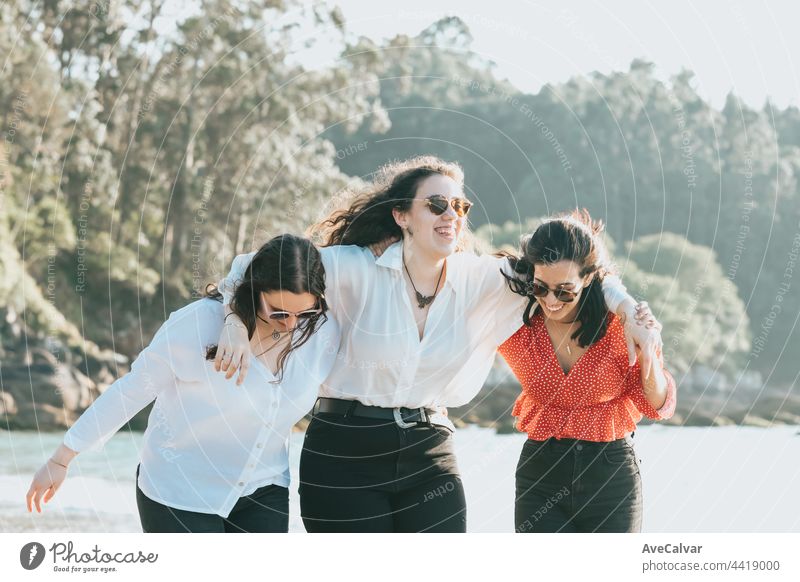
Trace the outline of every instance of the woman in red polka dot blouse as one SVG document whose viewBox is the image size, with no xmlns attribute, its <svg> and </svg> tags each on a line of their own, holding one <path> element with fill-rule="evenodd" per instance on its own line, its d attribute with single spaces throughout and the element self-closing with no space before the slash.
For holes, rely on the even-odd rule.
<svg viewBox="0 0 800 582">
<path fill-rule="evenodd" d="M 621 318 L 607 310 L 600 287 L 604 276 L 611 273 L 609 258 L 600 236 L 603 224 L 594 222 L 585 210 L 548 220 L 522 243 L 523 257 L 511 259 L 517 278 L 508 278 L 512 290 L 530 298 L 523 315 L 524 325 L 499 348 L 523 388 L 512 410 L 519 430 L 528 434 L 516 471 L 515 523 L 517 532 L 635 532 L 641 529 L 642 510 L 641 477 L 631 438 L 637 422 L 644 416 L 654 419 L 671 418 L 675 407 L 675 381 L 663 367 L 663 356 L 648 377 L 638 362 L 630 368 Z"/>
</svg>

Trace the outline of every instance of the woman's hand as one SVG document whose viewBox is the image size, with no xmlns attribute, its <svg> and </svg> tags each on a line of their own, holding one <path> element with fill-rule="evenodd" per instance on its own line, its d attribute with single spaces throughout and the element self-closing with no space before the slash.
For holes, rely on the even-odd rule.
<svg viewBox="0 0 800 582">
<path fill-rule="evenodd" d="M 651 311 L 647 302 L 639 302 L 631 310 L 630 306 L 621 306 L 620 311 L 625 310 L 620 315 L 623 325 L 628 349 L 630 365 L 635 365 L 638 347 L 641 361 L 641 366 L 647 379 L 655 370 L 663 345 L 661 334 L 662 324 L 656 320 Z"/>
<path fill-rule="evenodd" d="M 226 371 L 225 379 L 230 379 L 238 369 L 239 373 L 236 384 L 240 386 L 248 374 L 251 349 L 247 330 L 244 324 L 235 314 L 231 314 L 226 320 L 218 342 L 214 366 L 216 371 Z"/>
<path fill-rule="evenodd" d="M 78 453 L 62 444 L 48 461 L 36 472 L 26 495 L 26 503 L 28 511 L 32 513 L 32 505 L 36 506 L 37 512 L 41 514 L 41 501 L 49 502 L 61 486 L 66 477 L 69 463 Z"/>
<path fill-rule="evenodd" d="M 655 329 L 660 332 L 663 328 L 662 324 L 656 320 L 650 309 L 649 305 L 645 300 L 640 302 L 635 305 L 636 312 L 635 317 L 638 325 L 643 325 L 649 329 Z"/>
</svg>

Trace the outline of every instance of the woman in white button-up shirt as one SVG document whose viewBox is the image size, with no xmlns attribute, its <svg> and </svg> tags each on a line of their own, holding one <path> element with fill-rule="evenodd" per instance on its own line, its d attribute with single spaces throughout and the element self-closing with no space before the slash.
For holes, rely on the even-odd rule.
<svg viewBox="0 0 800 582">
<path fill-rule="evenodd" d="M 450 438 L 454 427 L 446 417 L 446 408 L 467 404 L 480 390 L 490 370 L 498 346 L 518 329 L 526 300 L 508 289 L 500 269 L 511 270 L 506 259 L 454 251 L 467 240 L 466 216 L 470 203 L 463 198 L 463 176 L 459 166 L 428 157 L 389 166 L 378 176 L 370 192 L 357 199 L 349 209 L 336 213 L 321 225 L 326 243 L 320 250 L 326 270 L 328 303 L 342 330 L 342 345 L 331 373 L 323 382 L 313 421 L 307 431 L 300 467 L 301 510 L 307 531 L 465 531 L 465 498 Z M 606 278 L 604 292 L 609 309 L 636 315 L 635 307 L 618 278 Z M 248 359 L 246 343 L 221 337 L 220 344 L 226 350 L 220 367 L 229 374 Z M 218 285 L 225 295 L 244 272 L 252 255 L 241 255 L 235 258 L 230 275 Z M 376 259 L 369 247 L 391 238 L 400 239 Z M 654 331 L 641 327 L 636 341 L 644 344 Z"/>
<path fill-rule="evenodd" d="M 244 324 L 254 352 L 263 355 L 254 359 L 251 373 L 239 387 L 213 371 L 217 340 L 226 324 L 221 294 L 213 289 L 207 296 L 173 312 L 131 366 L 131 371 L 111 385 L 66 433 L 62 444 L 35 476 L 27 496 L 28 510 L 33 502 L 41 512 L 40 500 L 48 501 L 62 484 L 70 461 L 81 451 L 101 448 L 116 431 L 149 403 L 155 402 L 147 424 L 137 476 L 137 503 L 144 531 L 234 532 L 239 531 L 288 531 L 288 438 L 293 425 L 312 409 L 321 381 L 328 375 L 339 346 L 338 324 L 326 316 L 324 269 L 317 249 L 306 239 L 285 235 L 272 239 L 259 250 L 234 294 L 234 311 Z"/>
</svg>

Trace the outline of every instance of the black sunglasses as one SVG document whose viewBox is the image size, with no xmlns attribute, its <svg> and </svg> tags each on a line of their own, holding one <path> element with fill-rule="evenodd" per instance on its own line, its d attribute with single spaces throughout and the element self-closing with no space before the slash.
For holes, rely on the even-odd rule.
<svg viewBox="0 0 800 582">
<path fill-rule="evenodd" d="M 467 215 L 473 204 L 464 198 L 456 197 L 450 198 L 440 195 L 434 195 L 425 199 L 426 204 L 431 212 L 435 215 L 442 215 L 447 209 L 450 205 L 458 216 L 463 217 Z"/>
<path fill-rule="evenodd" d="M 548 293 L 552 291 L 557 300 L 564 303 L 569 303 L 575 300 L 578 295 L 580 288 L 576 291 L 558 288 L 559 289 L 552 290 L 546 286 L 534 281 L 529 283 L 528 287 L 530 294 L 538 298 L 542 298 L 546 297 Z"/>
</svg>

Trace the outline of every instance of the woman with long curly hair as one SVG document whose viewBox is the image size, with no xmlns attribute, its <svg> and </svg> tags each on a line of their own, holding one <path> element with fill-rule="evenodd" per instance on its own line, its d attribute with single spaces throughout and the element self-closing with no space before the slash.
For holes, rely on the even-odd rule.
<svg viewBox="0 0 800 582">
<path fill-rule="evenodd" d="M 510 291 L 500 270 L 511 272 L 508 260 L 471 253 L 467 216 L 472 204 L 464 194 L 464 175 L 459 165 L 428 156 L 388 165 L 378 172 L 369 187 L 343 210 L 336 211 L 313 229 L 322 239 L 321 253 L 326 273 L 328 306 L 342 328 L 342 344 L 332 371 L 324 381 L 305 439 L 300 465 L 300 506 L 306 529 L 311 532 L 335 531 L 460 532 L 467 530 L 465 496 L 453 448 L 453 425 L 446 416 L 446 408 L 464 405 L 477 394 L 489 372 L 498 346 L 517 330 L 526 299 Z M 657 329 L 635 325 L 636 305 L 618 279 L 607 278 L 603 289 L 610 309 L 630 315 L 629 335 L 649 352 L 661 341 Z M 249 349 L 242 334 L 234 328 L 220 338 L 219 366 L 230 378 L 238 368 L 245 374 Z M 221 289 L 234 285 L 250 259 L 250 255 L 239 255 Z M 371 249 L 395 240 L 377 259 Z M 649 312 L 642 310 L 640 317 L 649 318 Z"/>
</svg>

